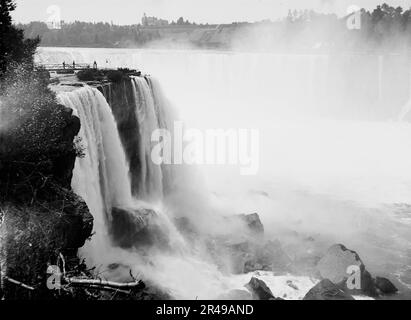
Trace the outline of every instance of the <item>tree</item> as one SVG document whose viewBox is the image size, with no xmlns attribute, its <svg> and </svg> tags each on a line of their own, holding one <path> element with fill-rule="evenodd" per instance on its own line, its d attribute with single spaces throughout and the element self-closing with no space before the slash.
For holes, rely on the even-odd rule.
<svg viewBox="0 0 411 320">
<path fill-rule="evenodd" d="M 39 39 L 24 39 L 23 31 L 13 27 L 10 12 L 16 8 L 12 0 L 0 0 L 0 24 L 1 28 L 0 69 L 0 186 L 0 196 L 5 187 L 8 193 L 9 182 L 13 181 L 18 185 L 27 186 L 26 180 L 32 179 L 36 182 L 30 186 L 41 182 L 43 178 L 52 175 L 57 167 L 57 159 L 75 158 L 76 152 L 73 142 L 73 138 L 66 131 L 72 121 L 77 121 L 72 116 L 72 111 L 57 103 L 56 95 L 49 88 L 49 72 L 34 67 L 34 55 Z M 30 175 L 34 167 L 39 175 Z"/>
<path fill-rule="evenodd" d="M 12 25 L 11 12 L 15 10 L 16 6 L 13 0 L 0 0 L 0 36 L 1 34 L 0 43 L 0 77 L 2 77 L 8 70 L 11 65 L 24 63 L 27 65 L 33 65 L 33 57 L 36 49 L 39 42 L 39 38 L 33 39 L 24 39 L 24 34 L 22 30 L 18 29 Z"/>
</svg>

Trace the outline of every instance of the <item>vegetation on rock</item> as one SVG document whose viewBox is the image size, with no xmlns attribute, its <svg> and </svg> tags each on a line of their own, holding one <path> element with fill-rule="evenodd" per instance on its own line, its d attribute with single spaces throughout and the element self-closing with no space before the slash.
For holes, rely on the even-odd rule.
<svg viewBox="0 0 411 320">
<path fill-rule="evenodd" d="M 48 88 L 49 80 L 48 72 L 34 68 L 33 57 L 39 40 L 24 39 L 23 32 L 12 25 L 10 12 L 16 8 L 12 0 L 0 0 L 0 129 L 0 255 L 1 281 L 0 296 L 8 299 L 19 298 L 48 298 L 54 294 L 46 288 L 47 266 L 54 264 L 60 253 L 65 252 L 70 257 L 77 259 L 76 254 L 78 248 L 82 246 L 91 233 L 93 219 L 84 201 L 71 191 L 71 180 L 76 156 L 82 155 L 82 148 L 76 146 L 74 142 L 80 128 L 80 120 L 72 114 L 72 110 L 58 104 L 55 94 Z M 5 280 L 10 278 L 14 279 L 6 284 Z"/>
</svg>

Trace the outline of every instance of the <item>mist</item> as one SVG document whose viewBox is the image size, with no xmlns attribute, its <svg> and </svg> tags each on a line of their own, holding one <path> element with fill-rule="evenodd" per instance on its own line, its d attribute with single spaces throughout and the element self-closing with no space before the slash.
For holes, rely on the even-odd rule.
<svg viewBox="0 0 411 320">
<path fill-rule="evenodd" d="M 411 160 L 410 123 L 411 63 L 406 46 L 399 46 L 404 40 L 404 34 L 393 30 L 389 41 L 375 42 L 371 35 L 347 31 L 345 20 L 335 20 L 333 15 L 323 15 L 306 26 L 303 21 L 298 27 L 281 23 L 263 23 L 238 27 L 230 36 L 228 50 L 202 50 L 192 44 L 159 40 L 151 43 L 152 48 L 133 49 L 40 48 L 36 61 L 43 63 L 57 63 L 75 61 L 80 64 L 96 61 L 99 67 L 108 68 L 127 67 L 140 69 L 156 78 L 169 102 L 177 112 L 174 120 L 183 120 L 186 130 L 235 129 L 257 130 L 260 136 L 257 175 L 241 176 L 241 165 L 171 165 L 174 178 L 170 192 L 156 209 L 169 219 L 174 238 L 179 238 L 172 250 L 165 253 L 158 248 L 146 248 L 143 254 L 110 247 L 102 250 L 108 254 L 98 256 L 98 264 L 106 267 L 113 263 L 132 267 L 134 273 L 165 287 L 178 299 L 217 298 L 229 289 L 236 288 L 244 279 L 230 276 L 230 257 L 220 257 L 223 267 L 217 267 L 205 245 L 210 237 L 234 237 L 245 232 L 242 224 L 226 226 L 226 217 L 242 213 L 258 213 L 264 225 L 267 239 L 280 240 L 287 254 L 295 261 L 308 255 L 321 256 L 333 243 L 342 243 L 358 252 L 371 272 L 394 275 L 404 286 L 409 288 L 410 242 L 408 205 L 411 201 L 411 174 L 409 167 Z M 172 225 L 180 218 L 188 218 L 197 236 L 196 242 L 187 241 Z M 126 269 L 108 271 L 109 276 L 124 281 L 128 275 Z"/>
</svg>

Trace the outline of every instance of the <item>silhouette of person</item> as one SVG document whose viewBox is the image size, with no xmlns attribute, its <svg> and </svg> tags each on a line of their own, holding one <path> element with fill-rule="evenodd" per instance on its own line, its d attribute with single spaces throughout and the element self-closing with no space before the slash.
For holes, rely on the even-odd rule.
<svg viewBox="0 0 411 320">
<path fill-rule="evenodd" d="M 93 66 L 94 69 L 97 69 L 97 63 L 98 62 L 94 61 Z"/>
<path fill-rule="evenodd" d="M 63 69 L 65 69 L 66 65 L 64 60 L 63 63 Z"/>
<path fill-rule="evenodd" d="M 73 69 L 75 69 L 75 61 L 73 61 Z"/>
</svg>

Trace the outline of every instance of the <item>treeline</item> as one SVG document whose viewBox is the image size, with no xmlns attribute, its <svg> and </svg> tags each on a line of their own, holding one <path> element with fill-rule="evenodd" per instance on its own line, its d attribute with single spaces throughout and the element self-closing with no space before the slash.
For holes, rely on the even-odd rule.
<svg viewBox="0 0 411 320">
<path fill-rule="evenodd" d="M 358 12 L 339 19 L 334 15 L 319 14 L 312 11 L 295 12 L 290 12 L 285 20 L 286 26 L 285 36 L 292 40 L 295 36 L 299 41 L 302 37 L 307 41 L 311 41 L 312 45 L 315 40 L 317 45 L 321 45 L 340 50 L 346 48 L 350 50 L 359 50 L 361 51 L 369 49 L 396 50 L 411 47 L 411 9 L 404 10 L 402 7 L 393 7 L 386 4 L 377 6 L 373 11 L 362 9 Z"/>
<path fill-rule="evenodd" d="M 114 25 L 107 23 L 89 23 L 77 21 L 72 23 L 61 23 L 60 29 L 49 29 L 46 23 L 42 22 L 32 22 L 26 25 L 18 25 L 18 27 L 24 30 L 26 37 L 30 38 L 39 36 L 41 39 L 41 45 L 46 46 L 66 46 L 107 47 L 120 47 L 130 45 L 142 46 L 146 43 L 160 38 L 159 30 L 152 30 L 144 32 L 141 31 L 141 26 L 137 25 L 124 26 Z"/>
<path fill-rule="evenodd" d="M 317 49 L 330 50 L 353 50 L 362 51 L 377 48 L 391 50 L 408 49 L 411 45 L 411 10 L 384 4 L 370 11 L 363 9 L 356 14 L 357 22 L 349 28 L 346 21 L 352 19 L 352 15 L 340 18 L 333 14 L 322 14 L 311 11 L 290 11 L 287 17 L 280 21 L 264 21 L 257 23 L 235 23 L 217 26 L 199 25 L 185 21 L 182 17 L 175 23 L 160 27 L 144 27 L 138 24 L 126 26 L 113 25 L 108 23 L 87 23 L 78 21 L 71 23 L 62 23 L 60 29 L 49 29 L 45 23 L 35 22 L 25 25 L 19 25 L 24 31 L 26 37 L 31 38 L 39 36 L 43 46 L 114 47 L 142 47 L 156 41 L 164 41 L 168 44 L 175 42 L 186 42 L 192 45 L 228 48 L 239 45 L 245 49 L 252 49 L 259 46 L 259 41 L 264 43 L 266 49 L 307 50 Z"/>
</svg>

